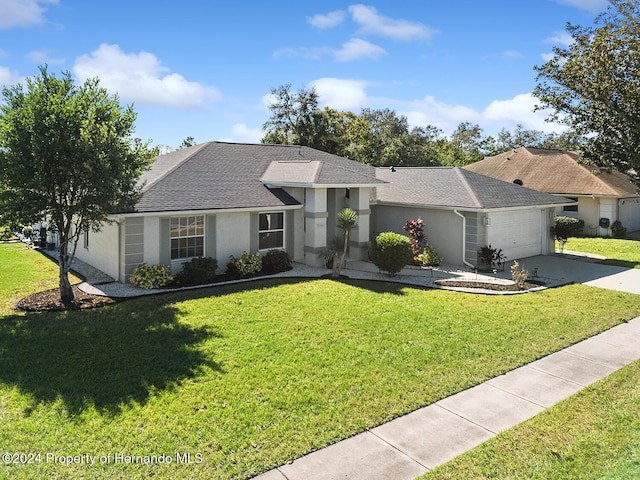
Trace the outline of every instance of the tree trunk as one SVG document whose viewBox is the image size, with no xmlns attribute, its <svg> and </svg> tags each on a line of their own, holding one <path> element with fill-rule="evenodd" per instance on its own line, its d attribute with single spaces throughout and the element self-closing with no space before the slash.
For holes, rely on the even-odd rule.
<svg viewBox="0 0 640 480">
<path fill-rule="evenodd" d="M 60 300 L 65 306 L 69 306 L 73 301 L 74 297 L 72 288 L 68 278 L 70 268 L 69 261 L 69 257 L 66 244 L 61 243 L 60 247 L 59 262 L 59 286 Z"/>
<path fill-rule="evenodd" d="M 349 230 L 345 230 L 344 235 L 344 241 L 343 250 L 338 268 L 337 276 L 339 276 L 344 266 L 344 264 L 347 254 L 348 250 L 349 234 Z"/>
</svg>

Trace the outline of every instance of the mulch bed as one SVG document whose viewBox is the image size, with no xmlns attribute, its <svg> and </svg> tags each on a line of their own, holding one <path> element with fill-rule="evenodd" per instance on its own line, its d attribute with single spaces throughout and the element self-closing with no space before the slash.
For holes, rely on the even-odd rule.
<svg viewBox="0 0 640 480">
<path fill-rule="evenodd" d="M 118 300 L 109 297 L 89 294 L 81 290 L 75 285 L 72 288 L 74 296 L 73 302 L 70 306 L 66 306 L 60 301 L 58 288 L 36 293 L 28 296 L 22 299 L 17 303 L 16 308 L 22 311 L 53 311 L 76 310 L 92 308 L 114 303 Z"/>
<path fill-rule="evenodd" d="M 501 284 L 484 282 L 470 281 L 444 280 L 439 280 L 434 283 L 441 286 L 464 288 L 470 288 L 491 290 L 498 291 L 523 291 L 539 287 L 544 285 L 544 282 L 530 281 L 524 283 L 524 288 L 520 289 L 514 284 Z"/>
</svg>

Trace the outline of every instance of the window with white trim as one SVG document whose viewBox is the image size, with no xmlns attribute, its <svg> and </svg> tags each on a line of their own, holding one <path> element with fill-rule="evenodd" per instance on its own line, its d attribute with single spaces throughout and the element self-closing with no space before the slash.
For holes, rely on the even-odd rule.
<svg viewBox="0 0 640 480">
<path fill-rule="evenodd" d="M 268 213 L 259 213 L 259 250 L 280 249 L 284 248 L 284 212 L 272 212 Z"/>
<path fill-rule="evenodd" d="M 578 212 L 578 206 L 577 204 L 575 205 L 564 205 L 563 207 L 563 211 L 566 212 Z M 576 197 L 565 197 L 569 200 L 576 202 L 578 202 L 578 198 Z"/>
<path fill-rule="evenodd" d="M 182 217 L 171 217 L 170 222 L 171 260 L 204 256 L 204 216 L 184 216 Z"/>
</svg>

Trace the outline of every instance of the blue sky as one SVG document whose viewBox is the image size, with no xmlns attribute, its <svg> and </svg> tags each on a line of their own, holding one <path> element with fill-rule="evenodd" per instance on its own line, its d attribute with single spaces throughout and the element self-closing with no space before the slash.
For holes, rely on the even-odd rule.
<svg viewBox="0 0 640 480">
<path fill-rule="evenodd" d="M 435 125 L 449 134 L 463 120 L 479 124 L 487 135 L 520 124 L 532 129 L 560 131 L 560 127 L 544 123 L 544 112 L 533 113 L 534 65 L 544 64 L 554 45 L 567 46 L 566 23 L 589 25 L 606 6 L 607 0 L 460 0 L 438 1 L 431 0 L 343 2 L 262 1 L 148 0 L 0 0 L 0 85 L 10 86 L 38 73 L 38 66 L 47 63 L 51 72 L 70 71 L 78 83 L 96 75 L 110 92 L 117 93 L 123 103 L 133 103 L 138 114 L 136 136 L 175 148 L 188 135 L 200 142 L 214 140 L 258 143 L 263 134 L 262 125 L 268 118 L 269 89 L 290 83 L 293 90 L 315 86 L 322 106 L 359 113 L 362 108 L 389 108 L 407 117 L 411 126 Z"/>
</svg>

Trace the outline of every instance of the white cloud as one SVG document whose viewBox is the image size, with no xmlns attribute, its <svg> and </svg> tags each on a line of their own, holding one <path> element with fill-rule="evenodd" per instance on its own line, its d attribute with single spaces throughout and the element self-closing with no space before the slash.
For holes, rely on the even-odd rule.
<svg viewBox="0 0 640 480">
<path fill-rule="evenodd" d="M 574 7 L 582 9 L 591 12 L 597 12 L 605 10 L 608 4 L 608 0 L 553 0 L 557 3 Z"/>
<path fill-rule="evenodd" d="M 574 43 L 574 39 L 569 33 L 565 32 L 554 32 L 553 36 L 550 37 L 545 40 L 546 43 L 554 44 L 554 45 L 562 47 L 567 47 Z"/>
<path fill-rule="evenodd" d="M 59 0 L 2 0 L 0 3 L 0 29 L 7 29 L 15 27 L 26 27 L 40 24 L 44 22 L 44 5 L 48 4 L 53 5 L 57 5 Z"/>
<path fill-rule="evenodd" d="M 354 38 L 342 44 L 341 49 L 334 49 L 327 47 L 286 47 L 276 50 L 273 55 L 275 59 L 287 57 L 299 57 L 312 60 L 316 60 L 326 56 L 331 56 L 335 60 L 339 62 L 349 62 L 368 59 L 376 59 L 387 54 L 384 49 L 376 45 L 361 39 Z"/>
<path fill-rule="evenodd" d="M 300 57 L 308 59 L 318 59 L 333 52 L 330 48 L 326 47 L 310 47 L 312 48 L 300 47 L 297 48 L 293 47 L 284 47 L 275 51 L 273 55 L 275 59 L 279 59 L 285 57 Z"/>
<path fill-rule="evenodd" d="M 365 89 L 370 83 L 363 81 L 332 78 L 321 78 L 311 82 L 310 86 L 314 87 L 318 95 L 321 104 L 339 111 L 349 111 L 358 112 L 360 109 L 368 106 L 369 102 Z"/>
<path fill-rule="evenodd" d="M 160 60 L 153 54 L 145 52 L 126 54 L 116 45 L 103 44 L 89 55 L 82 55 L 76 59 L 73 70 L 77 77 L 82 81 L 88 78 L 99 77 L 102 86 L 113 92 L 117 92 L 121 98 L 143 105 L 161 106 L 182 109 L 195 109 L 204 107 L 207 102 L 219 99 L 220 95 L 215 88 L 186 80 L 182 75 L 175 73 L 169 73 L 168 69 L 162 66 Z"/>
<path fill-rule="evenodd" d="M 513 99 L 505 100 L 495 100 L 486 107 L 482 115 L 488 122 L 501 125 L 507 128 L 514 127 L 519 123 L 528 129 L 540 130 L 548 133 L 561 131 L 567 128 L 558 124 L 550 123 L 545 121 L 551 111 L 546 110 L 534 111 L 535 106 L 539 104 L 539 100 L 530 93 L 516 95 Z"/>
<path fill-rule="evenodd" d="M 260 141 L 264 135 L 263 129 L 259 128 L 249 128 L 246 124 L 242 123 L 243 124 L 236 124 L 232 126 L 232 137 L 228 141 L 234 142 L 247 143 L 260 143 Z"/>
<path fill-rule="evenodd" d="M 387 54 L 383 48 L 361 39 L 354 38 L 343 44 L 341 49 L 333 52 L 333 55 L 336 60 L 340 62 L 348 62 L 365 59 L 375 59 Z"/>
<path fill-rule="evenodd" d="M 429 39 L 438 32 L 423 24 L 402 19 L 398 20 L 378 14 L 377 9 L 373 7 L 361 4 L 349 6 L 349 11 L 354 21 L 361 26 L 359 33 L 377 35 L 403 41 L 408 41 Z"/>
<path fill-rule="evenodd" d="M 500 53 L 501 57 L 511 58 L 520 58 L 524 55 L 522 53 L 516 50 L 507 50 Z"/>
<path fill-rule="evenodd" d="M 51 57 L 47 51 L 41 50 L 43 51 L 35 51 L 29 52 L 27 56 L 32 62 L 40 64 L 60 65 L 66 62 L 65 58 L 57 57 Z"/>
<path fill-rule="evenodd" d="M 24 78 L 20 76 L 16 73 L 11 71 L 9 68 L 0 66 L 0 87 L 9 87 L 23 82 Z"/>
<path fill-rule="evenodd" d="M 332 28 L 344 22 L 345 18 L 345 12 L 340 10 L 323 15 L 319 14 L 307 18 L 307 23 L 316 28 L 321 29 L 327 29 Z"/>
<path fill-rule="evenodd" d="M 411 126 L 423 126 L 432 125 L 438 127 L 448 134 L 455 129 L 458 124 L 462 122 L 481 123 L 481 115 L 471 108 L 461 105 L 451 105 L 438 101 L 432 96 L 427 96 L 422 99 L 413 101 L 405 105 L 405 110 L 400 113 L 406 117 Z"/>
<path fill-rule="evenodd" d="M 423 127 L 431 124 L 441 129 L 449 136 L 461 122 L 468 122 L 479 125 L 484 131 L 486 135 L 493 135 L 503 128 L 513 130 L 518 124 L 527 129 L 539 130 L 548 133 L 565 131 L 566 127 L 562 125 L 545 121 L 551 111 L 545 110 L 534 112 L 534 107 L 539 102 L 531 93 L 517 95 L 511 99 L 493 101 L 482 111 L 463 105 L 452 105 L 437 100 L 432 96 L 427 96 L 422 99 L 409 102 L 397 102 L 394 107 L 398 112 L 406 117 L 410 126 L 415 127 Z"/>
</svg>

